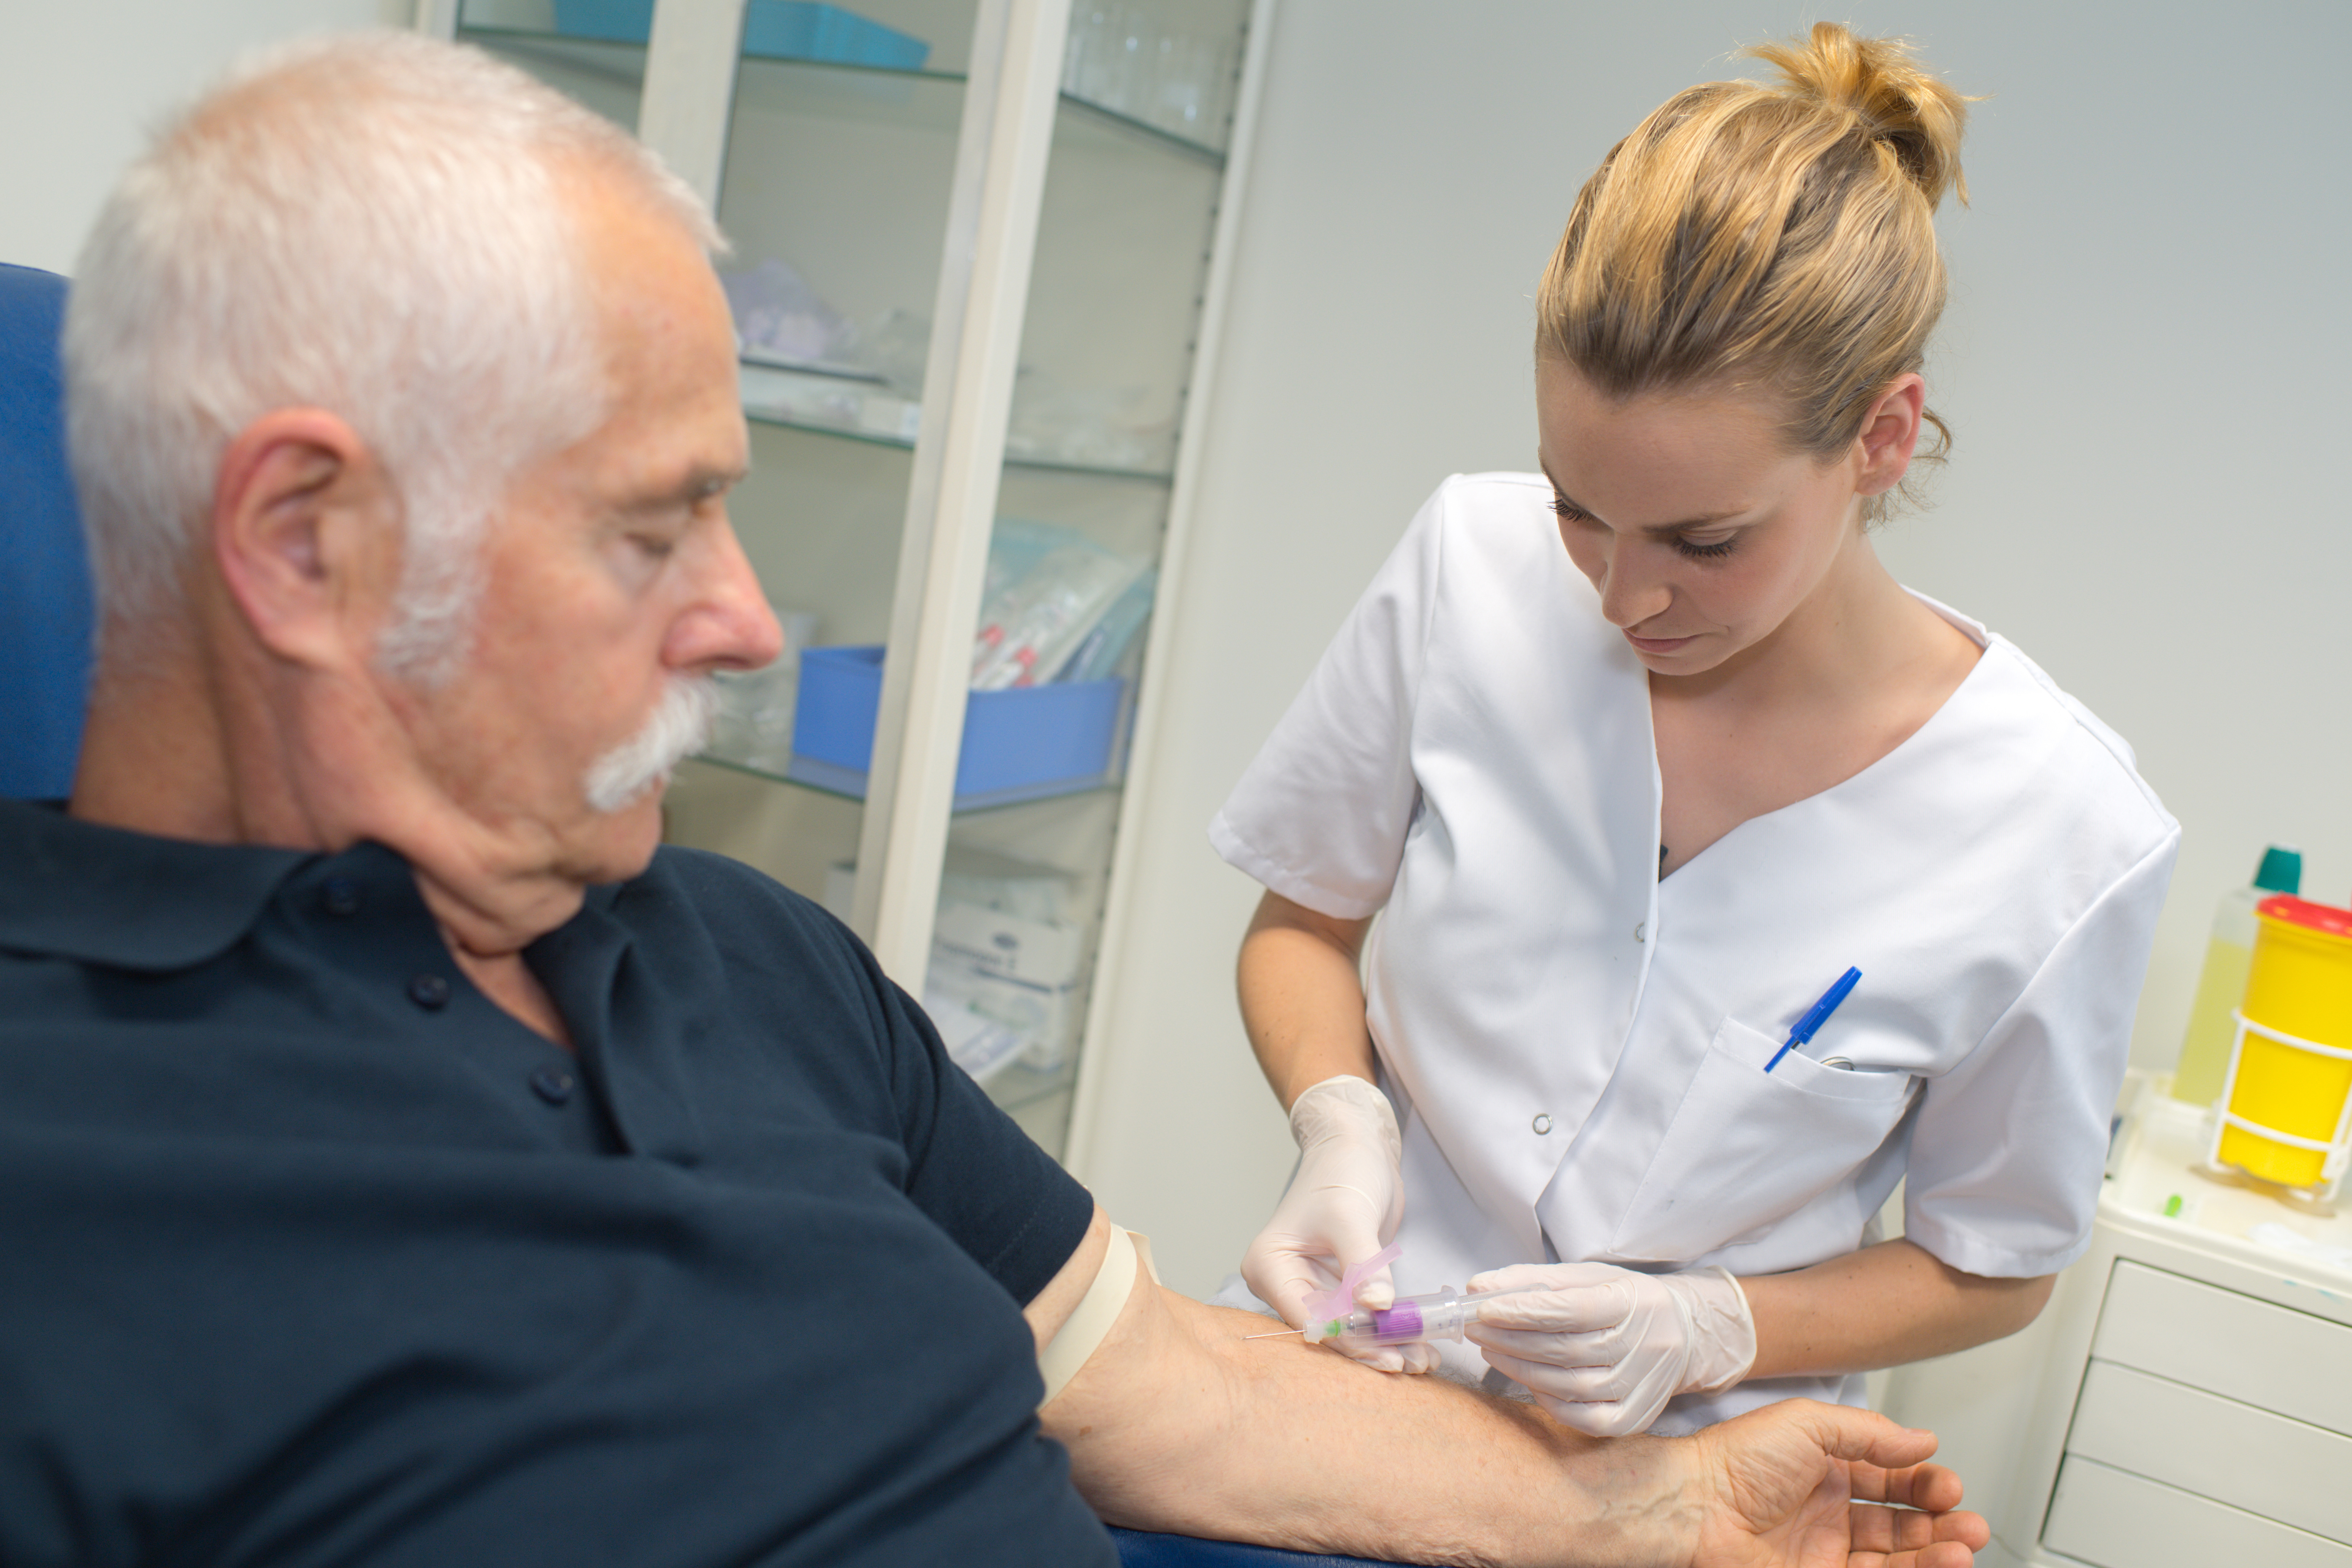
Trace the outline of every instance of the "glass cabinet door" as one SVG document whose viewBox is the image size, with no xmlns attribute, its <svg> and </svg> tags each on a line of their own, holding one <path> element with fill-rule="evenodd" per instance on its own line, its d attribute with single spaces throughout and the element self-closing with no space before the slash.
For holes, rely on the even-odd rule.
<svg viewBox="0 0 2352 1568">
<path fill-rule="evenodd" d="M 1006 695 L 1110 686 L 1108 753 L 1103 776 L 1028 803 L 955 814 L 924 999 L 950 1042 L 963 1041 L 969 1067 L 1043 1145 L 1059 1154 L 1065 1143 L 1119 808 L 1126 742 L 1169 512 L 1179 431 L 1191 377 L 1248 7 L 1245 0 L 1165 0 L 1158 5 L 1074 2 L 1038 231 L 989 567 L 976 637 L 984 685 L 1013 679 Z M 1049 659 L 1076 640 L 1061 667 L 1007 671 L 1028 643 Z M 1091 626 L 1075 640 L 1063 616 Z"/>
<path fill-rule="evenodd" d="M 665 807 L 669 838 L 741 858 L 844 916 L 874 921 L 881 879 L 859 886 L 861 849 L 888 858 L 915 838 L 940 856 L 931 799 L 946 813 L 944 865 L 918 868 L 915 935 L 877 941 L 887 965 L 926 1002 L 954 1057 L 1051 1152 L 1064 1146 L 1142 664 L 1223 177 L 1250 0 L 1073 0 L 1065 36 L 1055 6 L 1032 7 L 1022 36 L 1000 0 L 862 0 L 848 6 L 747 0 L 732 81 L 709 84 L 729 106 L 717 213 L 734 250 L 719 263 L 736 320 L 753 471 L 730 503 L 738 535 L 787 632 L 788 652 L 771 671 L 723 678 L 727 703 L 708 751 L 682 766 Z M 1031 234 L 1001 247 L 1003 277 L 1027 276 L 1016 366 L 1005 334 L 989 372 L 1011 380 L 1009 425 L 969 472 L 996 500 L 940 523 L 945 392 L 925 423 L 926 382 L 973 341 L 966 325 L 944 354 L 932 353 L 933 317 L 961 311 L 982 185 L 1019 158 L 1045 164 Z M 458 31 L 633 130 L 645 101 L 654 0 L 464 0 Z M 921 627 L 936 689 L 953 697 L 971 651 L 962 731 L 920 754 L 925 793 L 866 822 L 868 768 L 937 718 L 891 717 L 882 690 L 894 628 Z M 1004 143 L 999 92 L 1042 106 L 1057 79 L 1049 127 Z M 940 562 L 953 563 L 968 606 L 986 531 L 978 614 L 933 615 Z M 975 282 L 968 303 L 1010 322 L 1014 292 L 988 306 Z"/>
<path fill-rule="evenodd" d="M 730 505 L 736 530 L 787 635 L 787 653 L 765 672 L 722 678 L 728 700 L 709 750 L 681 770 L 668 800 L 669 837 L 741 858 L 848 917 L 863 819 L 866 751 L 893 605 L 960 135 L 976 0 L 885 0 L 847 9 L 752 0 L 737 63 L 717 216 L 734 249 L 720 264 L 740 341 L 740 377 L 751 434 L 752 473 Z M 803 712 L 803 680 L 824 687 Z"/>
</svg>

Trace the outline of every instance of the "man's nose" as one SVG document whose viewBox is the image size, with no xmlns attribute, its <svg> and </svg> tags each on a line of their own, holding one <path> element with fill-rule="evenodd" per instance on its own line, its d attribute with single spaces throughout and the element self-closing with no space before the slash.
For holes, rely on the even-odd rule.
<svg viewBox="0 0 2352 1568">
<path fill-rule="evenodd" d="M 706 564 L 704 588 L 691 612 L 682 618 L 674 634 L 670 662 L 677 668 L 751 669 L 770 665 L 782 650 L 783 633 L 730 524 L 722 522 L 710 537 L 711 556 Z"/>
</svg>

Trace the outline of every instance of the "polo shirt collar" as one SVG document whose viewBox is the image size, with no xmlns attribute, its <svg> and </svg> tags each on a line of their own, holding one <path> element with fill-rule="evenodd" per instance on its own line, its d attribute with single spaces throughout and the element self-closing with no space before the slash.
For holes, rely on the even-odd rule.
<svg viewBox="0 0 2352 1568">
<path fill-rule="evenodd" d="M 139 971 L 165 972 L 201 963 L 224 952 L 252 929 L 286 878 L 314 856 L 305 851 L 255 846 L 202 844 L 91 824 L 68 816 L 59 803 L 0 802 L 0 950 Z"/>
</svg>

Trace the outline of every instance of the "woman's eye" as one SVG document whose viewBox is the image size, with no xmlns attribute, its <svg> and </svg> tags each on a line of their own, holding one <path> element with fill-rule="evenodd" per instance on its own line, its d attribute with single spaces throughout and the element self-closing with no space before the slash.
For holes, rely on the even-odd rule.
<svg viewBox="0 0 2352 1568">
<path fill-rule="evenodd" d="M 1591 521 L 1590 514 L 1565 498 L 1556 495 L 1551 503 L 1556 515 L 1564 522 L 1578 523 Z"/>
<path fill-rule="evenodd" d="M 675 550 L 675 542 L 664 537 L 646 535 L 634 535 L 631 541 L 638 551 L 649 559 L 661 560 L 667 558 Z"/>
<path fill-rule="evenodd" d="M 1710 560 L 1720 559 L 1731 553 L 1735 548 L 1738 538 L 1736 534 L 1710 542 L 1701 543 L 1678 535 L 1672 542 L 1677 552 L 1687 558 Z"/>
</svg>

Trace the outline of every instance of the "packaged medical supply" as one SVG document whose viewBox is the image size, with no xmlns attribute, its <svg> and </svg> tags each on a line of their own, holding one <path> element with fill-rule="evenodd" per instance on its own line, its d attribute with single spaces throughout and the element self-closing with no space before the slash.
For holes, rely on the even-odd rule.
<svg viewBox="0 0 2352 1568">
<path fill-rule="evenodd" d="M 984 602 L 975 637 L 971 682 L 973 690 L 993 690 L 1054 682 L 1098 624 L 1147 570 L 1147 562 L 1105 549 L 1074 533 L 1067 542 L 1055 545 L 1024 570 L 1008 574 Z"/>
<path fill-rule="evenodd" d="M 2244 993 L 2255 940 L 2255 906 L 2269 895 L 2300 893 L 2301 853 L 2291 847 L 2273 845 L 2266 849 L 2251 885 L 2226 892 L 2219 902 L 2171 1089 L 2172 1098 L 2201 1107 L 2211 1104 L 2221 1094 L 2235 1033 L 2232 1016 Z"/>
<path fill-rule="evenodd" d="M 1037 1071 L 1052 1071 L 1070 1058 L 1083 1021 L 1082 981 L 1087 959 L 1080 877 L 1057 868 L 953 843 L 947 851 L 923 990 L 923 1005 L 940 1029 L 952 1060 L 982 1083 L 1016 1062 Z M 855 889 L 856 868 L 845 862 L 829 867 L 824 903 L 837 917 L 848 920 Z"/>
<path fill-rule="evenodd" d="M 790 264 L 772 258 L 747 270 L 723 273 L 720 279 L 729 301 L 741 357 L 758 363 L 800 366 L 834 365 L 856 336 L 854 326 L 822 299 Z"/>
</svg>

